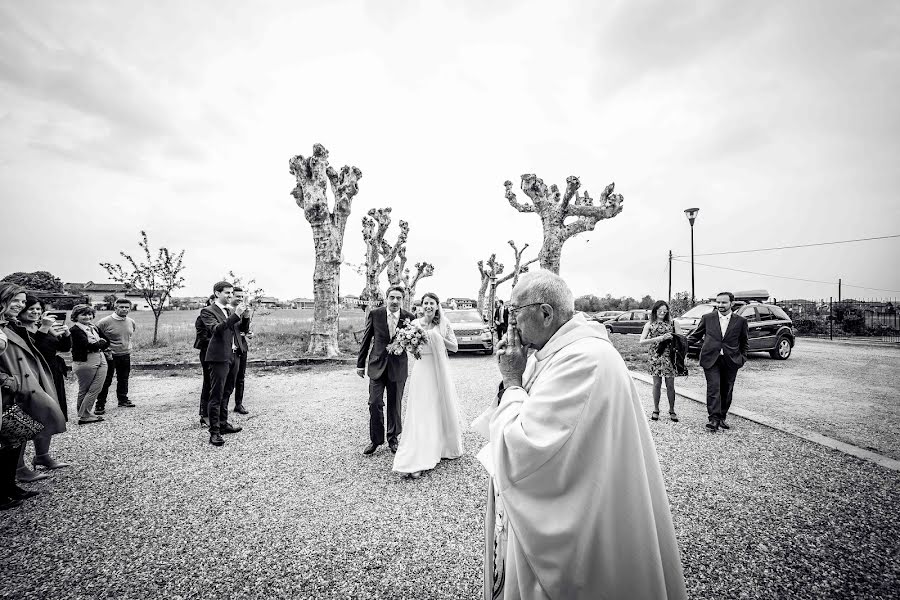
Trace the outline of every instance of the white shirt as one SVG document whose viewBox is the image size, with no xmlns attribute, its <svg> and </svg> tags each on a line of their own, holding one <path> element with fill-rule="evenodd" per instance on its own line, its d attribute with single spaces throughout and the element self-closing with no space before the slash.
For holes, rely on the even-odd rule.
<svg viewBox="0 0 900 600">
<path fill-rule="evenodd" d="M 228 306 L 217 301 L 215 303 L 222 311 L 226 317 L 226 319 L 229 315 L 229 313 Z"/>
<path fill-rule="evenodd" d="M 392 338 L 396 331 L 397 326 L 399 317 L 399 309 L 396 313 L 388 312 L 388 316 L 389 332 Z"/>
<path fill-rule="evenodd" d="M 729 311 L 724 317 L 720 311 L 718 314 L 719 322 L 723 339 L 728 328 L 733 311 Z M 724 350 L 720 348 L 720 355 L 724 355 Z"/>
</svg>

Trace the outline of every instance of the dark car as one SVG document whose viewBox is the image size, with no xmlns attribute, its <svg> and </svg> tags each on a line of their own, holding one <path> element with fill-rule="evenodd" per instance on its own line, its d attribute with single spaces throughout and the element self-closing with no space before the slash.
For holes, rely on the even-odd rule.
<svg viewBox="0 0 900 600">
<path fill-rule="evenodd" d="M 604 323 L 613 319 L 620 315 L 625 311 L 615 310 L 609 311 L 603 311 L 595 313 L 589 317 L 593 320 L 600 323 Z"/>
<path fill-rule="evenodd" d="M 458 352 L 474 351 L 492 354 L 494 350 L 493 339 L 490 327 L 477 309 L 464 309 L 460 310 L 442 310 L 448 320 L 458 343 Z"/>
<path fill-rule="evenodd" d="M 649 320 L 650 311 L 646 309 L 635 309 L 626 311 L 614 318 L 604 323 L 607 330 L 610 333 L 640 334 L 646 324 Z"/>
<path fill-rule="evenodd" d="M 734 312 L 748 320 L 749 345 L 748 352 L 768 352 L 773 359 L 786 360 L 791 354 L 795 341 L 792 319 L 779 306 L 755 302 L 751 302 L 745 305 L 734 308 Z M 695 307 L 675 320 L 677 331 L 687 334 L 695 329 L 701 315 L 715 310 L 715 305 L 704 304 Z M 701 342 L 697 342 L 689 347 L 689 354 L 699 354 Z M 699 314 L 690 315 L 695 312 Z"/>
</svg>

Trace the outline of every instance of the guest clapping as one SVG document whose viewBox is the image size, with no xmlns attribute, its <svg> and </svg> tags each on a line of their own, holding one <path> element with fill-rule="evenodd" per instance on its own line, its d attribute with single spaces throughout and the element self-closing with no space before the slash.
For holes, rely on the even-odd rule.
<svg viewBox="0 0 900 600">
<path fill-rule="evenodd" d="M 91 322 L 95 315 L 93 308 L 84 304 L 74 306 L 70 317 L 76 323 L 71 327 L 73 368 L 79 383 L 78 404 L 79 425 L 103 421 L 103 417 L 93 414 L 92 409 L 105 381 L 107 366 L 103 352 L 109 345 L 108 340 L 104 339 L 95 325 Z"/>
</svg>

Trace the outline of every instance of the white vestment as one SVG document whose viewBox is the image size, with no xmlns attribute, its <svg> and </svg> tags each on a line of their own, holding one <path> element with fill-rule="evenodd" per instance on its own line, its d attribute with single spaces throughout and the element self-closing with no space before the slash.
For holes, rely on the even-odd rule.
<svg viewBox="0 0 900 600">
<path fill-rule="evenodd" d="M 633 599 L 686 598 L 685 583 L 669 505 L 656 451 L 635 386 L 620 355 L 610 342 L 605 331 L 577 314 L 528 360 L 523 379 L 524 387 L 506 390 L 498 407 L 477 420 L 490 436 L 490 446 L 481 455 L 492 474 L 508 527 L 504 590 L 504 599 Z M 489 432 L 484 428 L 489 415 Z"/>
</svg>

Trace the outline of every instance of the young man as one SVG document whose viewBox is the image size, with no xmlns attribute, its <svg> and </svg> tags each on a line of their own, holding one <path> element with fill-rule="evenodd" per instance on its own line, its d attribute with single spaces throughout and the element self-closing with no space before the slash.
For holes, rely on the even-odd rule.
<svg viewBox="0 0 900 600">
<path fill-rule="evenodd" d="M 233 411 L 240 414 L 249 414 L 243 404 L 244 388 L 248 349 L 248 338 L 252 338 L 252 334 L 249 329 L 250 323 L 249 310 L 242 317 L 239 328 L 239 334 L 235 340 L 237 346 L 235 359 L 238 363 L 234 384 L 234 393 L 235 403 Z M 242 302 L 245 300 L 245 293 L 241 287 L 234 287 L 234 297 Z"/>
<path fill-rule="evenodd" d="M 210 373 L 209 364 L 206 360 L 206 352 L 209 341 L 209 334 L 204 325 L 199 313 L 195 322 L 196 337 L 195 337 L 194 348 L 199 350 L 199 359 L 201 364 L 202 374 L 202 384 L 200 398 L 200 408 L 199 412 L 201 425 L 208 428 L 210 424 L 208 414 L 208 407 L 210 392 Z M 216 301 L 216 295 L 210 295 L 206 302 L 206 306 L 209 306 Z"/>
<path fill-rule="evenodd" d="M 210 380 L 210 394 L 208 407 L 210 444 L 221 447 L 224 443 L 223 434 L 237 433 L 242 429 L 227 422 L 227 404 L 230 393 L 227 389 L 229 383 L 234 381 L 238 364 L 235 358 L 236 341 L 234 337 L 238 334 L 238 325 L 246 309 L 244 303 L 239 303 L 232 309 L 229 305 L 234 293 L 233 285 L 221 280 L 214 285 L 215 302 L 201 310 L 200 320 L 208 335 L 208 342 L 206 350 L 206 360 L 209 366 Z"/>
<path fill-rule="evenodd" d="M 117 380 L 116 393 L 119 407 L 132 407 L 136 406 L 128 399 L 128 387 L 131 365 L 132 339 L 136 330 L 135 320 L 127 316 L 131 309 L 131 302 L 124 298 L 118 298 L 114 305 L 114 313 L 100 320 L 97 324 L 97 328 L 110 343 L 106 356 L 107 366 L 107 374 L 101 390 L 97 398 L 94 414 L 105 414 L 105 407 L 107 396 L 114 374 Z"/>
<path fill-rule="evenodd" d="M 728 411 L 732 402 L 733 388 L 737 372 L 747 360 L 749 334 L 747 320 L 732 312 L 733 295 L 730 291 L 717 294 L 716 303 L 717 310 L 703 316 L 695 329 L 688 337 L 688 345 L 694 344 L 702 339 L 699 361 L 704 370 L 707 383 L 707 405 L 709 418 L 706 428 L 715 433 L 719 428 L 730 429 L 726 421 Z"/>
</svg>

